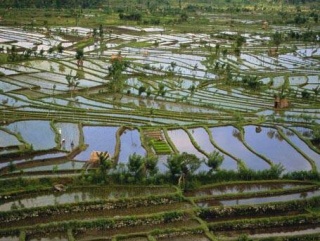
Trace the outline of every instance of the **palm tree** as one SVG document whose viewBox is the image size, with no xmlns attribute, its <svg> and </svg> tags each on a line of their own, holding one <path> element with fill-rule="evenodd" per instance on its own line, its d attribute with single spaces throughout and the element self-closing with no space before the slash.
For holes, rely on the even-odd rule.
<svg viewBox="0 0 320 241">
<path fill-rule="evenodd" d="M 276 31 L 272 36 L 272 40 L 273 42 L 276 46 L 277 47 L 276 50 L 278 52 L 279 45 L 281 44 L 282 40 L 282 36 L 280 32 Z"/>
<path fill-rule="evenodd" d="M 222 163 L 224 159 L 224 155 L 221 154 L 217 151 L 212 151 L 208 156 L 208 158 L 205 162 L 207 166 L 211 168 L 209 172 L 211 173 L 212 172 L 216 170 L 218 170 Z"/>
<path fill-rule="evenodd" d="M 83 66 L 84 50 L 79 48 L 79 49 L 76 50 L 76 54 L 75 56 L 77 60 L 77 65 L 78 67 L 82 67 Z"/>
<path fill-rule="evenodd" d="M 70 90 L 71 96 L 72 99 L 73 93 L 80 83 L 78 79 L 78 76 L 72 76 L 70 71 L 70 74 L 69 74 L 66 76 L 67 84 Z"/>
<path fill-rule="evenodd" d="M 158 157 L 156 156 L 153 156 L 149 157 L 145 157 L 144 160 L 144 164 L 145 172 L 147 176 L 148 177 L 156 175 L 158 172 L 158 166 L 157 168 L 158 161 Z"/>
<path fill-rule="evenodd" d="M 107 182 L 108 178 L 108 173 L 110 169 L 114 166 L 114 163 L 112 159 L 110 159 L 110 156 L 105 154 L 105 152 L 100 152 L 99 154 L 98 152 L 99 164 L 99 179 L 102 181 Z"/>
<path fill-rule="evenodd" d="M 167 160 L 167 166 L 171 175 L 171 177 L 174 181 L 178 176 L 178 185 L 184 187 L 186 186 L 187 181 L 194 173 L 200 166 L 201 162 L 198 157 L 193 154 L 189 154 L 185 152 L 181 153 L 183 154 L 178 154 L 170 156 Z"/>
<path fill-rule="evenodd" d="M 157 164 L 158 162 L 158 158 L 154 156 L 150 157 L 144 157 L 135 153 L 131 155 L 130 154 L 127 166 L 129 171 L 130 172 L 134 175 L 137 180 L 141 180 L 143 178 L 153 176 L 158 172 Z"/>
<path fill-rule="evenodd" d="M 62 54 L 64 50 L 64 46 L 63 48 L 62 43 L 59 43 L 57 46 L 57 52 L 60 54 Z"/>
<path fill-rule="evenodd" d="M 135 153 L 133 153 L 133 154 L 129 156 L 129 159 L 127 165 L 129 172 L 133 174 L 137 179 L 141 179 L 142 175 L 143 177 L 144 167 L 144 162 L 143 157 Z"/>
<path fill-rule="evenodd" d="M 112 60 L 112 62 L 111 66 L 108 67 L 108 71 L 109 71 L 108 77 L 111 77 L 111 80 L 109 84 L 110 87 L 113 92 L 121 92 L 123 87 L 123 82 L 121 79 L 122 72 L 126 70 L 126 69 L 129 65 L 129 63 L 128 62 L 121 59 L 121 55 L 118 55 L 118 57 L 116 59 Z"/>
</svg>

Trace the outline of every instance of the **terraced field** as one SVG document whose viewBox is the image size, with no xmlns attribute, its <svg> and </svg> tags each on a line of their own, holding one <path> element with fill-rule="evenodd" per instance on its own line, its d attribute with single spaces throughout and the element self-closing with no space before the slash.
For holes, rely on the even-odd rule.
<svg viewBox="0 0 320 241">
<path fill-rule="evenodd" d="M 225 154 L 224 169 L 236 169 L 240 160 L 249 168 L 256 170 L 264 169 L 275 163 L 281 163 L 287 171 L 304 170 L 319 170 L 319 150 L 309 145 L 309 139 L 302 135 L 310 131 L 312 125 L 319 122 L 318 98 L 310 98 L 306 101 L 301 95 L 304 91 L 312 96 L 312 89 L 317 88 L 320 82 L 318 64 L 319 49 L 316 44 L 307 46 L 295 44 L 296 50 L 274 57 L 268 56 L 263 48 L 259 49 L 256 45 L 270 38 L 246 33 L 247 43 L 239 57 L 231 53 L 226 55 L 216 54 L 211 46 L 220 44 L 228 50 L 229 45 L 221 40 L 221 35 L 227 37 L 234 36 L 234 32 L 221 32 L 214 35 L 170 34 L 158 29 L 153 32 L 144 32 L 139 29 L 129 30 L 123 27 L 111 34 L 106 35 L 102 42 L 94 42 L 84 49 L 85 60 L 83 66 L 79 68 L 74 58 L 75 52 L 74 44 L 54 34 L 49 39 L 44 34 L 25 31 L 17 28 L 0 27 L 0 31 L 5 47 L 10 45 L 30 47 L 37 53 L 60 43 L 68 48 L 62 53 L 47 54 L 39 59 L 1 65 L 1 113 L 2 119 L 1 134 L 6 137 L 1 139 L 2 173 L 6 173 L 9 163 L 23 163 L 18 167 L 25 171 L 46 170 L 52 168 L 52 162 L 48 161 L 51 165 L 38 165 L 36 160 L 59 159 L 59 169 L 74 169 L 81 168 L 81 161 L 87 161 L 92 150 L 114 152 L 120 142 L 120 162 L 126 162 L 129 155 L 135 153 L 161 156 L 179 152 L 193 153 L 201 159 L 216 149 Z M 107 85 L 114 80 L 108 73 L 111 65 L 110 58 L 118 54 L 129 63 L 129 67 L 122 73 L 121 80 L 123 86 L 119 93 L 109 93 Z M 290 108 L 274 110 L 274 95 L 284 90 L 290 103 Z M 260 90 L 249 89 L 244 86 L 242 79 L 254 75 L 262 85 Z M 17 157 L 21 153 L 30 154 L 34 169 Z M 67 76 L 77 76 L 79 82 L 74 90 L 67 81 Z M 158 45 L 140 48 L 127 47 L 136 42 L 147 45 L 156 41 Z M 123 126 L 130 128 L 120 136 L 116 136 L 116 131 Z M 91 29 L 77 28 L 78 35 L 86 35 Z M 147 135 L 154 132 L 159 133 L 161 139 Z M 80 152 L 70 156 L 69 152 L 76 149 Z M 188 48 L 179 48 L 184 44 L 189 44 Z M 108 46 L 102 51 L 101 44 Z M 101 131 L 106 133 L 95 138 Z M 301 132 L 300 127 L 306 128 Z M 68 164 L 72 159 L 73 165 Z"/>
<path fill-rule="evenodd" d="M 19 59 L 0 64 L 0 182 L 3 186 L 0 191 L 0 241 L 125 240 L 227 240 L 248 239 L 261 240 L 273 237 L 285 240 L 319 240 L 319 183 L 305 180 L 310 176 L 319 178 L 320 164 L 320 150 L 315 138 L 315 128 L 320 126 L 319 96 L 320 76 L 320 58 L 319 36 L 308 42 L 291 40 L 276 46 L 271 38 L 282 26 L 270 25 L 268 30 L 261 30 L 261 20 L 250 22 L 251 29 L 243 22 L 237 31 L 232 27 L 217 27 L 205 33 L 191 33 L 158 27 L 152 28 L 125 26 L 108 26 L 103 37 L 93 37 L 92 29 L 81 27 L 55 27 L 50 30 L 0 26 L 0 53 Z M 88 163 L 93 151 L 108 152 L 116 166 L 103 181 L 111 186 L 88 186 L 99 174 L 98 169 L 89 170 Z M 187 175 L 178 178 L 169 167 L 170 158 L 180 153 L 190 153 L 200 160 L 200 166 L 193 173 L 198 179 L 194 180 Z M 158 159 L 159 178 L 149 174 L 142 178 L 130 168 L 129 158 L 135 155 Z M 214 183 L 238 179 L 230 177 L 239 171 L 240 180 L 251 180 L 250 171 L 260 174 L 277 169 L 283 169 L 280 176 L 295 173 L 301 181 L 287 180 L 272 180 L 245 182 Z M 213 171 L 206 161 L 213 152 L 223 156 L 222 165 Z M 309 30 L 288 25 L 282 32 L 288 40 L 292 32 L 320 31 L 318 26 L 312 26 Z M 62 182 L 67 189 L 62 192 L 53 190 L 52 186 Z M 180 183 L 191 180 L 190 190 L 185 190 Z M 216 21 L 216 15 L 205 15 L 211 21 Z M 246 40 L 236 49 L 238 38 Z M 219 175 L 219 171 L 230 176 L 224 179 Z M 135 186 L 139 183 L 157 185 Z M 280 49 L 275 55 L 275 47 Z M 166 186 L 170 181 L 174 186 Z"/>
<path fill-rule="evenodd" d="M 258 238 L 267 237 L 271 234 L 289 238 L 302 236 L 311 238 L 316 237 L 320 227 L 316 209 L 319 204 L 319 186 L 309 182 L 287 181 L 242 182 L 205 186 L 182 194 L 178 188 L 163 186 L 143 187 L 139 186 L 79 187 L 71 186 L 63 193 L 45 189 L 38 191 L 11 193 L 1 197 L 1 227 L 0 234 L 1 240 L 56 240 L 202 240 L 230 240 L 238 238 L 243 232 L 248 232 L 250 237 Z"/>
</svg>

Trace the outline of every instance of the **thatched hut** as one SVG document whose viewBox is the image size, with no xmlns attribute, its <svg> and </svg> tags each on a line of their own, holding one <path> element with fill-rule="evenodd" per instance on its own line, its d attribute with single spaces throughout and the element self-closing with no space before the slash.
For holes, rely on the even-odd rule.
<svg viewBox="0 0 320 241">
<path fill-rule="evenodd" d="M 100 159 L 101 157 L 105 158 L 109 158 L 110 156 L 108 152 L 94 151 L 90 153 L 90 159 L 88 160 L 84 166 L 86 168 L 95 168 L 99 167 L 100 163 Z"/>
<path fill-rule="evenodd" d="M 289 107 L 290 104 L 288 100 L 286 99 L 288 98 L 281 98 L 277 96 L 276 95 L 274 102 L 274 108 L 280 109 Z"/>
</svg>

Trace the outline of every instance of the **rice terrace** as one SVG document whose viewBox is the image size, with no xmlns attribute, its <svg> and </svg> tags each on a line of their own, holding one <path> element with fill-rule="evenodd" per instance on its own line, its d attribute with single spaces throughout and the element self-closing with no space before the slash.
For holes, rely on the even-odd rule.
<svg viewBox="0 0 320 241">
<path fill-rule="evenodd" d="M 320 2 L 316 0 L 193 0 L 64 0 L 0 0 L 0 241 L 131 241 L 320 240 Z"/>
</svg>

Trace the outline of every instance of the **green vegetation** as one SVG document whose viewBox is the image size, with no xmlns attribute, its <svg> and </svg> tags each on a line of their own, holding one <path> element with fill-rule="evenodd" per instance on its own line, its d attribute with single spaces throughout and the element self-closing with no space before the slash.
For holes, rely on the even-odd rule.
<svg viewBox="0 0 320 241">
<path fill-rule="evenodd" d="M 0 4 L 0 150 L 0 239 L 17 239 L 24 241 L 55 235 L 68 240 L 99 239 L 118 240 L 227 240 L 226 235 L 231 240 L 316 240 L 319 235 L 319 141 L 319 79 L 319 3 L 315 1 L 262 1 L 219 0 L 215 1 L 95 0 L 12 1 L 2 0 Z M 259 234 L 275 233 L 274 239 L 255 236 L 248 230 L 254 230 Z M 276 234 L 291 229 L 299 232 L 282 236 Z M 309 228 L 318 228 L 309 235 L 300 235 Z M 98 151 L 97 158 L 92 154 Z"/>
</svg>

